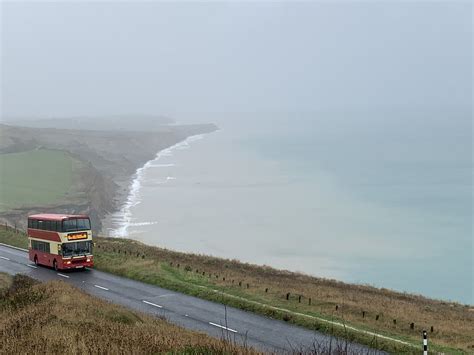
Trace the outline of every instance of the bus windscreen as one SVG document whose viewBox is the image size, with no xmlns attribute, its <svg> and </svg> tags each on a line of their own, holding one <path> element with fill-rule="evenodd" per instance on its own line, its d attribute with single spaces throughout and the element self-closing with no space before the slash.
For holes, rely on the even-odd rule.
<svg viewBox="0 0 474 355">
<path fill-rule="evenodd" d="M 83 255 L 92 254 L 92 242 L 90 241 L 83 241 L 81 242 L 77 242 L 63 243 L 61 247 L 63 257 L 64 256 L 76 256 Z"/>
</svg>

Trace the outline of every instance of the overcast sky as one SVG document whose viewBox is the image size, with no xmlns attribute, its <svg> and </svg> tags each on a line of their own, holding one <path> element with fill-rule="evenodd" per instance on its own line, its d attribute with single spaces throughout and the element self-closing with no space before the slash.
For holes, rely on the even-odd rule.
<svg viewBox="0 0 474 355">
<path fill-rule="evenodd" d="M 308 111 L 337 107 L 403 107 L 468 106 L 472 104 L 472 2 L 336 2 L 254 2 L 132 2 L 2 3 L 1 36 L 1 85 L 2 115 L 28 115 L 38 116 L 97 115 L 121 113 L 172 114 L 202 112 L 279 111 Z"/>
</svg>

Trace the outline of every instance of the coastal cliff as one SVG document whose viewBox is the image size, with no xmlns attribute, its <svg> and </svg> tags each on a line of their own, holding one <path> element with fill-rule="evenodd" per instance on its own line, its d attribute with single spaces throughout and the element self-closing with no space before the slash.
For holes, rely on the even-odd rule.
<svg viewBox="0 0 474 355">
<path fill-rule="evenodd" d="M 155 127 L 150 131 L 112 131 L 23 127 L 0 124 L 0 154 L 25 152 L 40 149 L 65 151 L 74 163 L 73 185 L 69 194 L 61 201 L 50 204 L 36 205 L 27 203 L 4 210 L 0 212 L 0 220 L 24 229 L 27 214 L 38 212 L 79 213 L 86 213 L 90 215 L 96 232 L 101 230 L 103 217 L 119 208 L 128 193 L 129 184 L 137 169 L 156 156 L 157 152 L 167 148 L 193 135 L 209 133 L 214 131 L 218 128 L 212 124 L 180 125 L 166 125 Z"/>
</svg>

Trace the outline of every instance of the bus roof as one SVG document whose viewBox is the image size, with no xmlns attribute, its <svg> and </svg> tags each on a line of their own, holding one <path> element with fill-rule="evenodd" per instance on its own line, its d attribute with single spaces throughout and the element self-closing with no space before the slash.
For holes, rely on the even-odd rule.
<svg viewBox="0 0 474 355">
<path fill-rule="evenodd" d="M 50 220 L 61 220 L 71 218 L 90 218 L 86 215 L 82 215 L 62 214 L 34 214 L 36 215 L 31 215 L 27 218 L 39 219 Z"/>
</svg>

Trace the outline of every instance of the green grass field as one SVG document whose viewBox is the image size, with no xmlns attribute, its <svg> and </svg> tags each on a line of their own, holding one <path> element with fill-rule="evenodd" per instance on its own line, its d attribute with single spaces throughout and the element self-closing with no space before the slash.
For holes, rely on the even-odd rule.
<svg viewBox="0 0 474 355">
<path fill-rule="evenodd" d="M 74 182 L 75 174 L 81 164 L 65 152 L 50 150 L 35 150 L 18 153 L 0 154 L 0 212 L 26 206 L 47 205 L 58 202 L 65 198 L 71 191 Z"/>
</svg>

